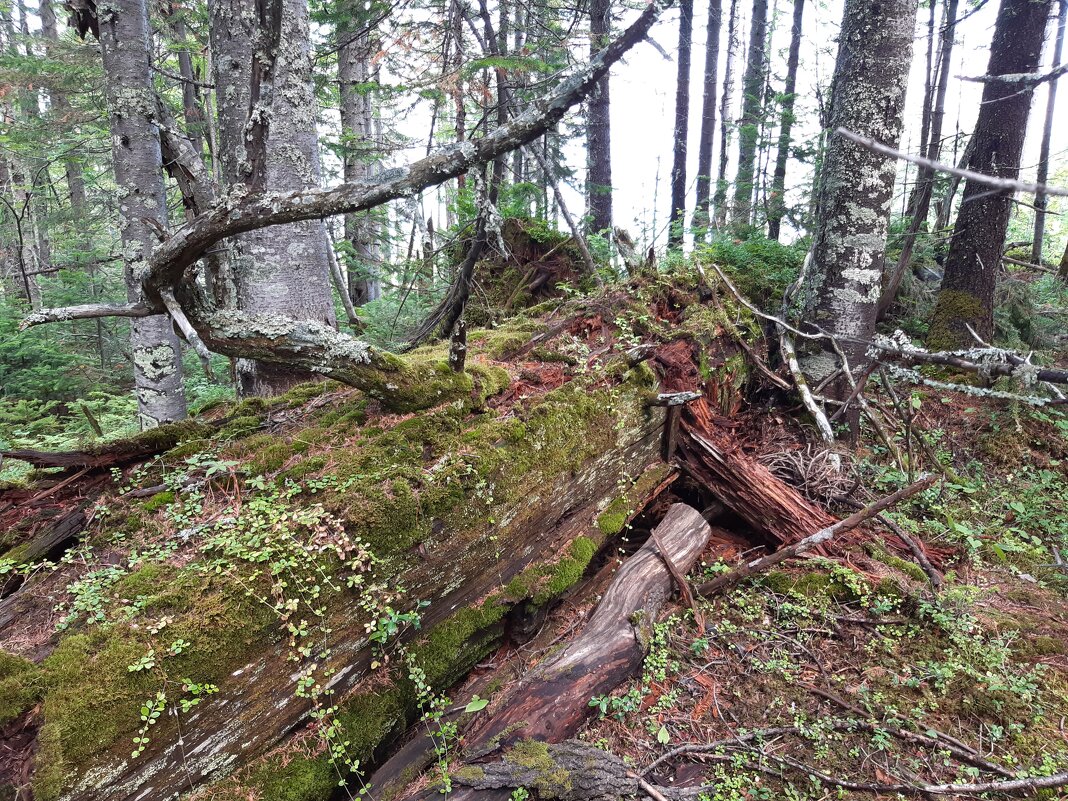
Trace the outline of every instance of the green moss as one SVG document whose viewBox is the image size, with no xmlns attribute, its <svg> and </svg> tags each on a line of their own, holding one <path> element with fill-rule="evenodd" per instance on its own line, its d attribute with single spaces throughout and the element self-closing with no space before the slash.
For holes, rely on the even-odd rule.
<svg viewBox="0 0 1068 801">
<path fill-rule="evenodd" d="M 504 760 L 527 770 L 534 771 L 536 776 L 532 786 L 543 797 L 561 797 L 572 789 L 570 773 L 556 763 L 549 751 L 547 744 L 532 740 L 521 740 L 509 749 L 504 756 Z"/>
<path fill-rule="evenodd" d="M 435 627 L 423 641 L 412 647 L 411 652 L 425 672 L 430 686 L 440 689 L 449 686 L 465 674 L 468 669 L 493 650 L 499 640 L 499 632 L 491 631 L 501 620 L 510 608 L 498 598 L 493 597 L 480 606 L 462 609 Z"/>
<path fill-rule="evenodd" d="M 873 558 L 902 573 L 917 581 L 928 582 L 928 577 L 921 567 L 914 562 L 902 559 L 892 554 L 880 545 L 874 545 L 868 549 Z"/>
<path fill-rule="evenodd" d="M 0 726 L 16 718 L 39 701 L 42 689 L 39 682 L 39 671 L 36 665 L 28 660 L 0 651 Z"/>
<path fill-rule="evenodd" d="M 596 524 L 604 535 L 611 536 L 621 533 L 624 529 L 631 513 L 629 502 L 624 498 L 616 498 L 597 518 Z"/>
<path fill-rule="evenodd" d="M 160 679 L 155 671 L 129 671 L 128 666 L 147 654 L 151 646 L 145 627 L 116 624 L 109 627 L 97 627 L 63 637 L 51 655 L 41 663 L 39 683 L 43 690 L 43 721 L 39 740 L 49 756 L 46 768 L 37 772 L 34 785 L 41 784 L 42 799 L 55 798 L 55 788 L 65 786 L 69 777 L 112 748 L 124 753 L 140 723 L 139 707 L 160 689 Z M 264 645 L 263 630 L 275 617 L 254 599 L 215 588 L 216 580 L 188 570 L 172 574 L 173 569 L 149 564 L 115 584 L 114 593 L 117 599 L 141 597 L 147 614 L 172 618 L 166 630 L 167 642 L 184 639 L 192 645 L 177 656 L 165 656 L 167 673 L 200 682 L 221 683 L 235 667 L 246 664 L 250 654 Z M 154 737 L 177 736 L 164 724 L 155 728 Z"/>
<path fill-rule="evenodd" d="M 303 406 L 315 398 L 339 389 L 341 385 L 333 381 L 316 381 L 299 384 L 282 395 L 274 399 L 274 403 L 285 408 L 293 408 Z"/>
<path fill-rule="evenodd" d="M 464 784 L 470 784 L 478 782 L 485 777 L 485 773 L 484 769 L 476 765 L 464 765 L 450 772 L 450 777 L 459 783 Z"/>
<path fill-rule="evenodd" d="M 932 316 L 926 343 L 931 350 L 949 350 L 973 345 L 974 342 L 966 327 L 969 323 L 976 331 L 982 328 L 981 322 L 984 315 L 983 303 L 979 297 L 971 293 L 958 290 L 942 289 L 940 293 Z"/>
<path fill-rule="evenodd" d="M 151 513 L 170 505 L 175 501 L 175 493 L 172 491 L 164 491 L 155 494 L 141 504 L 145 512 Z"/>
<path fill-rule="evenodd" d="M 411 714 L 411 704 L 407 703 L 400 690 L 395 688 L 384 691 L 360 694 L 344 702 L 337 719 L 348 745 L 347 755 L 362 764 L 370 761 L 377 749 L 386 742 L 402 734 Z M 289 754 L 284 757 L 270 757 L 255 768 L 247 782 L 259 798 L 283 801 L 320 801 L 330 797 L 338 785 L 338 767 L 332 764 L 327 755 L 311 756 Z"/>
<path fill-rule="evenodd" d="M 548 582 L 538 590 L 533 599 L 533 603 L 540 606 L 557 597 L 580 580 L 597 550 L 597 544 L 588 537 L 580 536 L 574 540 L 569 548 L 568 555 L 563 558 L 552 567 Z"/>
<path fill-rule="evenodd" d="M 224 440 L 239 439 L 255 432 L 261 427 L 264 418 L 259 415 L 245 415 L 231 418 L 219 432 L 219 438 Z"/>
</svg>

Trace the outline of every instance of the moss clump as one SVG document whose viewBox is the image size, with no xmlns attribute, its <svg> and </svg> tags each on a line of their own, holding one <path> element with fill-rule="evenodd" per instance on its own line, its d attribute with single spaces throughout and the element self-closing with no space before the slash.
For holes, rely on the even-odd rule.
<svg viewBox="0 0 1068 801">
<path fill-rule="evenodd" d="M 258 415 L 246 415 L 238 417 L 233 417 L 227 423 L 219 432 L 219 438 L 224 440 L 239 439 L 250 435 L 259 429 L 263 422 L 263 417 Z"/>
<path fill-rule="evenodd" d="M 296 385 L 285 393 L 274 399 L 274 404 L 287 408 L 293 408 L 302 406 L 314 399 L 330 392 L 336 391 L 342 386 L 334 381 L 313 381 Z"/>
<path fill-rule="evenodd" d="M 573 788 L 569 771 L 559 766 L 552 757 L 547 744 L 529 739 L 517 742 L 504 756 L 505 761 L 535 773 L 533 784 L 540 796 L 551 798 L 563 796 Z"/>
<path fill-rule="evenodd" d="M 569 547 L 568 554 L 552 567 L 548 582 L 538 590 L 533 599 L 533 603 L 540 606 L 553 599 L 578 582 L 582 577 L 597 550 L 597 544 L 589 537 L 579 536 Z"/>
<path fill-rule="evenodd" d="M 502 620 L 509 607 L 494 595 L 481 606 L 462 609 L 435 627 L 424 641 L 412 647 L 411 652 L 426 675 L 428 684 L 435 688 L 447 687 L 464 675 L 469 668 L 493 650 L 500 636 L 491 629 Z"/>
<path fill-rule="evenodd" d="M 966 327 L 969 323 L 976 330 L 981 330 L 984 311 L 982 300 L 974 294 L 959 290 L 942 289 L 932 316 L 927 338 L 927 346 L 934 350 L 949 350 L 968 346 L 974 342 Z"/>
<path fill-rule="evenodd" d="M 461 784 L 472 784 L 482 780 L 485 776 L 485 770 L 476 765 L 466 765 L 450 772 L 450 777 L 457 782 Z"/>
<path fill-rule="evenodd" d="M 145 512 L 151 513 L 159 510 L 173 503 L 175 499 L 175 493 L 172 491 L 162 491 L 152 496 L 141 504 Z"/>
<path fill-rule="evenodd" d="M 0 726 L 16 718 L 36 703 L 40 696 L 39 671 L 35 664 L 23 658 L 0 651 Z"/>
<path fill-rule="evenodd" d="M 626 525 L 631 512 L 629 502 L 624 498 L 617 498 L 597 517 L 596 525 L 605 536 L 613 536 L 622 532 Z"/>
</svg>

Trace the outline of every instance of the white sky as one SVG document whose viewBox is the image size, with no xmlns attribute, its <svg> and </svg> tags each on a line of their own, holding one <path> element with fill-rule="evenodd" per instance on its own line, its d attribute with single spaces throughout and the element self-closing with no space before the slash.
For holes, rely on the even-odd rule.
<svg viewBox="0 0 1068 801">
<path fill-rule="evenodd" d="M 677 63 L 667 61 L 650 44 L 640 44 L 612 74 L 612 126 L 614 198 L 616 222 L 634 231 L 651 230 L 655 211 L 659 243 L 664 242 L 664 224 L 669 207 L 669 183 Z M 795 142 L 818 133 L 816 86 L 827 86 L 833 71 L 842 0 L 808 3 L 805 12 L 794 131 Z M 976 76 L 985 73 L 997 6 L 993 0 L 958 26 L 951 76 Z M 927 9 L 920 9 L 901 149 L 918 153 L 924 80 Z M 707 8 L 695 8 L 694 51 L 692 61 L 688 176 L 692 179 L 696 175 L 697 140 L 701 111 Z M 970 134 L 980 107 L 982 84 L 953 79 L 947 94 L 944 138 L 959 130 Z M 782 90 L 792 11 L 792 0 L 772 0 L 771 17 L 776 20 L 772 48 L 773 89 Z M 1049 84 L 1035 92 L 1024 160 L 1025 171 L 1034 173 Z M 678 12 L 672 8 L 655 26 L 652 36 L 668 53 L 674 53 L 678 38 Z M 792 160 L 787 171 L 788 203 L 808 201 L 802 188 L 811 178 L 811 168 Z M 1068 166 L 1068 126 L 1054 124 L 1050 176 Z M 726 0 L 718 77 L 722 80 L 726 56 Z M 1061 92 L 1057 119 L 1068 120 L 1068 98 Z M 739 25 L 741 56 L 747 46 L 748 18 Z M 902 162 L 896 201 L 899 210 L 903 199 L 901 182 L 906 169 Z M 1051 61 L 1053 24 L 1043 61 Z M 738 96 L 742 63 L 735 67 L 735 91 Z M 717 134 L 713 164 L 718 164 L 720 142 Z M 739 7 L 748 15 L 750 3 L 740 0 Z M 734 152 L 727 176 L 734 178 Z M 737 118 L 740 99 L 736 95 L 733 113 Z M 908 177 L 911 181 L 915 168 L 908 167 Z M 952 161 L 952 149 L 942 159 Z"/>
</svg>

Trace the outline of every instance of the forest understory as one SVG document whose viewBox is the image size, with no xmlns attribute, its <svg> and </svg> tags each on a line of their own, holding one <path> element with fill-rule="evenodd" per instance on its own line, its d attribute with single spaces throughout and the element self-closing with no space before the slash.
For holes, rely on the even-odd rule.
<svg viewBox="0 0 1068 801">
<path fill-rule="evenodd" d="M 0 769 L 11 794 L 31 786 L 35 798 L 325 799 L 330 798 L 671 798 L 980 797 L 987 792 L 1060 797 L 1040 781 L 1068 770 L 1066 678 L 1068 421 L 1057 408 L 971 395 L 911 387 L 877 373 L 864 392 L 883 433 L 863 424 L 856 447 L 832 453 L 819 443 L 792 394 L 777 388 L 761 324 L 710 266 L 680 263 L 586 297 L 547 299 L 493 327 L 469 331 L 464 394 L 417 412 L 394 414 L 367 393 L 330 382 L 304 384 L 277 398 L 217 404 L 195 418 L 80 452 L 6 453 L 39 466 L 0 494 L 0 528 L 6 532 L 0 633 L 5 754 Z M 909 487 L 912 494 L 880 516 L 754 575 L 723 583 L 740 564 L 798 542 L 882 496 Z M 447 371 L 445 344 L 422 347 L 407 356 Z"/>
<path fill-rule="evenodd" d="M 686 801 L 1068 798 L 1068 150 L 1055 108 L 1068 28 L 1068 0 L 792 0 L 790 11 L 766 0 L 549 3 L 545 0 L 108 0 L 0 0 L 0 801 Z"/>
</svg>

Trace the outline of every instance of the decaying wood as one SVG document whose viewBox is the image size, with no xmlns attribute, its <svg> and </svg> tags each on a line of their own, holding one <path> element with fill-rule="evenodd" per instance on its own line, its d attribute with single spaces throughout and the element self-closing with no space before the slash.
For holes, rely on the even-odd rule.
<svg viewBox="0 0 1068 801">
<path fill-rule="evenodd" d="M 136 760 L 130 760 L 126 742 L 118 750 L 101 753 L 88 772 L 63 794 L 65 801 L 133 801 L 137 799 L 169 799 L 212 778 L 217 778 L 273 747 L 306 719 L 311 702 L 295 695 L 288 647 L 284 642 L 264 646 L 251 662 L 230 676 L 210 703 L 199 706 L 182 719 L 181 739 L 169 718 L 158 723 L 147 751 Z M 551 560 L 579 536 L 592 536 L 599 512 L 617 496 L 619 475 L 665 470 L 659 456 L 663 411 L 652 409 L 638 429 L 629 431 L 625 441 L 592 459 L 574 473 L 568 471 L 526 498 L 505 523 L 485 523 L 486 532 L 460 549 L 445 540 L 446 555 L 432 552 L 419 564 L 404 574 L 404 585 L 410 597 L 429 600 L 430 604 L 422 613 L 423 631 L 430 632 L 457 610 L 477 604 L 535 561 Z M 336 671 L 332 687 L 340 698 L 362 686 L 370 674 L 371 651 L 362 626 L 351 621 L 334 627 L 326 646 L 331 650 L 330 667 Z M 459 665 L 459 672 L 472 666 Z"/>
<path fill-rule="evenodd" d="M 698 511 L 684 504 L 674 504 L 656 529 L 656 535 L 623 565 L 579 635 L 570 642 L 564 650 L 534 668 L 513 690 L 495 702 L 485 720 L 475 725 L 464 737 L 463 748 L 473 761 L 495 756 L 523 739 L 558 744 L 570 738 L 590 713 L 589 698 L 612 690 L 640 668 L 652 626 L 672 592 L 673 580 L 655 542 L 667 550 L 664 554 L 682 573 L 689 571 L 706 546 L 712 529 Z M 467 787 L 451 795 L 455 800 L 481 798 L 479 788 Z"/>
<path fill-rule="evenodd" d="M 707 597 L 735 586 L 745 579 L 766 571 L 788 559 L 802 554 L 858 526 L 891 506 L 924 490 L 933 485 L 938 476 L 932 474 L 900 490 L 877 501 L 852 515 L 825 528 L 799 541 L 778 550 L 773 553 L 747 563 L 731 571 L 720 575 L 697 587 L 698 594 Z"/>
<path fill-rule="evenodd" d="M 699 426 L 684 417 L 683 428 L 686 435 L 679 439 L 678 460 L 684 470 L 711 490 L 729 508 L 753 528 L 777 544 L 797 542 L 832 524 L 834 520 L 829 515 L 772 474 L 770 470 L 743 452 L 737 439 L 713 422 Z"/>
</svg>

